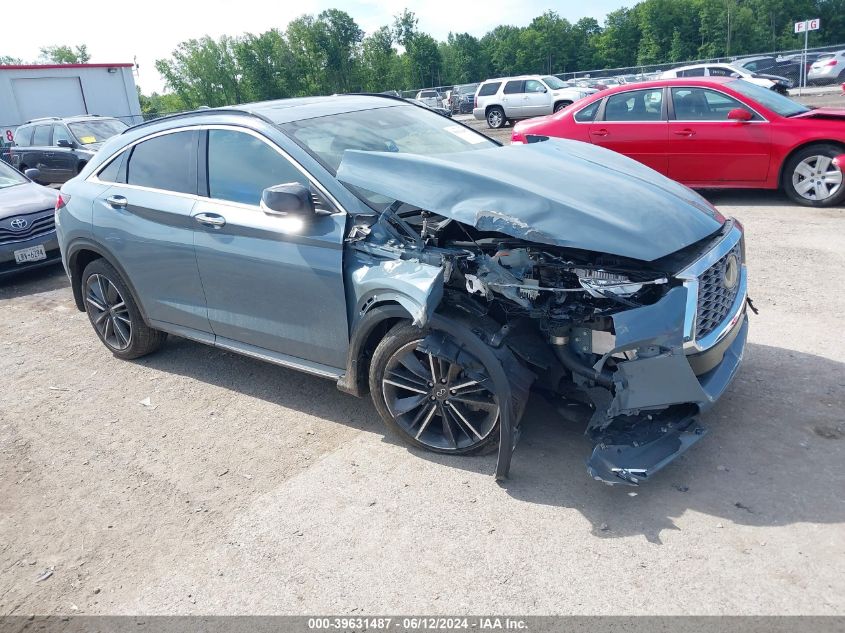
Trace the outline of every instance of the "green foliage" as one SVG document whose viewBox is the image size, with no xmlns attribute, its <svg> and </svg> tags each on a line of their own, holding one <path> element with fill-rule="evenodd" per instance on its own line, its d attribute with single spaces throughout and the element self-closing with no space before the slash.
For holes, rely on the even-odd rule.
<svg viewBox="0 0 845 633">
<path fill-rule="evenodd" d="M 66 45 L 49 46 L 40 48 L 40 60 L 46 63 L 61 64 L 87 63 L 90 59 L 90 55 L 85 44 L 73 47 Z"/>
<path fill-rule="evenodd" d="M 350 14 L 338 9 L 328 9 L 316 15 L 304 15 L 290 22 L 286 29 L 215 40 L 209 37 L 182 42 L 168 59 L 158 60 L 156 66 L 182 107 L 215 106 L 246 101 L 342 92 L 400 90 L 475 82 L 488 77 L 527 73 L 558 73 L 629 67 L 800 48 L 804 41 L 793 33 L 794 21 L 820 16 L 823 30 L 810 34 L 810 46 L 845 43 L 845 0 L 642 0 L 631 7 L 609 12 L 603 25 L 591 18 L 582 18 L 573 24 L 550 9 L 525 26 L 499 25 L 479 39 L 468 33 L 450 33 L 443 43 L 420 31 L 416 14 L 406 9 L 367 37 Z M 66 45 L 42 50 L 42 56 L 56 61 L 88 61 L 85 45 L 72 49 Z M 160 108 L 165 95 L 150 95 L 150 107 Z"/>
<path fill-rule="evenodd" d="M 0 55 L 0 65 L 19 65 L 24 62 L 19 58 L 14 57 L 5 55 Z"/>
</svg>

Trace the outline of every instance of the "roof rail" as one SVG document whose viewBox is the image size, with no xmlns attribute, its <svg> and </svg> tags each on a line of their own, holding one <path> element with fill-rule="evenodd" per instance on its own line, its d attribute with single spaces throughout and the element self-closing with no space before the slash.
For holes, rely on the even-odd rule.
<svg viewBox="0 0 845 633">
<path fill-rule="evenodd" d="M 161 122 L 181 118 L 186 118 L 194 116 L 205 116 L 213 114 L 247 114 L 253 116 L 259 116 L 247 110 L 234 107 L 223 107 L 221 108 L 204 108 L 181 113 L 172 114 L 149 120 L 127 127 L 121 134 L 125 134 L 130 131 L 133 131 L 142 127 L 152 125 Z M 265 117 L 258 117 L 263 119 Z"/>
<path fill-rule="evenodd" d="M 42 121 L 49 121 L 62 120 L 58 117 L 41 117 L 37 118 L 31 119 L 25 122 L 24 124 L 27 124 Z"/>
</svg>

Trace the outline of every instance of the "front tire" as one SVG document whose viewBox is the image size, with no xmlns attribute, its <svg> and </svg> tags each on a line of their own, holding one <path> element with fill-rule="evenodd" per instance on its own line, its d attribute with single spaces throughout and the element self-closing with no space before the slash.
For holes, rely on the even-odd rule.
<svg viewBox="0 0 845 633">
<path fill-rule="evenodd" d="M 486 117 L 489 128 L 499 129 L 505 126 L 507 120 L 503 109 L 499 106 L 492 106 L 487 112 Z"/>
<path fill-rule="evenodd" d="M 166 339 L 166 333 L 151 328 L 146 325 L 129 288 L 115 268 L 104 259 L 96 259 L 85 267 L 81 281 L 86 311 L 93 328 L 104 345 L 118 358 L 129 360 L 149 354 L 158 349 Z"/>
<path fill-rule="evenodd" d="M 845 189 L 842 171 L 832 164 L 832 159 L 843 152 L 843 147 L 831 144 L 814 144 L 800 150 L 790 158 L 784 168 L 782 179 L 783 188 L 791 199 L 801 205 L 817 207 L 829 207 L 840 203 L 845 197 Z"/>
<path fill-rule="evenodd" d="M 369 380 L 371 396 L 378 412 L 388 427 L 409 445 L 440 453 L 465 455 L 492 451 L 497 447 L 499 438 L 499 407 L 496 395 L 486 388 L 493 382 L 485 375 L 481 381 L 478 375 L 469 376 L 464 368 L 443 358 L 424 352 L 419 348 L 427 333 L 412 325 L 403 322 L 390 330 L 375 349 L 370 366 Z"/>
</svg>

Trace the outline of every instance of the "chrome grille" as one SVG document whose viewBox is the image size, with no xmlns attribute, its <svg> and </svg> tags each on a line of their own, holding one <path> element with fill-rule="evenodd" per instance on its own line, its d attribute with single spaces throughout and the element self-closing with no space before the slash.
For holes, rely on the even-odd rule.
<svg viewBox="0 0 845 633">
<path fill-rule="evenodd" d="M 726 319 L 735 300 L 740 286 L 739 278 L 732 288 L 726 288 L 724 284 L 726 264 L 731 255 L 736 257 L 741 269 L 741 246 L 739 241 L 732 249 L 702 274 L 699 278 L 699 283 L 696 326 L 696 338 L 700 339 L 711 333 Z"/>
<path fill-rule="evenodd" d="M 0 244 L 5 244 L 23 241 L 28 239 L 45 235 L 55 230 L 55 216 L 51 209 L 49 212 L 45 211 L 40 213 L 49 213 L 40 217 L 33 217 L 32 215 L 14 216 L 3 221 L 0 221 Z M 22 230 L 13 230 L 10 226 L 10 221 L 18 217 L 26 219 L 28 223 L 27 227 Z"/>
</svg>

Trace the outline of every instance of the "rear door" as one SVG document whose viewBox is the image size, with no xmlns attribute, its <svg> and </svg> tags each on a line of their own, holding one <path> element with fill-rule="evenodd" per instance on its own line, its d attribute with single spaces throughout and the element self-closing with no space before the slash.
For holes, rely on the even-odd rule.
<svg viewBox="0 0 845 633">
<path fill-rule="evenodd" d="M 197 200 L 197 147 L 200 134 L 195 130 L 173 130 L 152 136 L 134 145 L 98 172 L 97 178 L 112 185 L 97 196 L 93 204 L 93 229 L 96 240 L 110 249 L 117 257 L 149 318 L 167 325 L 166 329 L 185 328 L 192 337 L 211 340 L 205 298 L 198 271 L 194 245 L 194 225 L 191 212 Z"/>
<path fill-rule="evenodd" d="M 524 110 L 524 80 L 512 80 L 505 83 L 502 96 L 502 104 L 507 118 L 522 118 Z"/>
<path fill-rule="evenodd" d="M 669 125 L 669 177 L 686 184 L 709 182 L 764 182 L 768 176 L 770 148 L 770 127 L 768 122 L 755 112 L 752 121 L 742 122 L 728 119 L 728 113 L 735 108 L 750 109 L 735 98 L 714 89 L 699 87 L 671 87 L 672 116 Z"/>
<path fill-rule="evenodd" d="M 668 170 L 668 135 L 667 112 L 663 88 L 653 88 L 627 91 L 609 95 L 605 100 L 596 120 L 590 124 L 590 139 L 592 143 L 623 154 L 640 162 L 665 175 Z"/>
<path fill-rule="evenodd" d="M 55 168 L 52 161 L 53 155 L 51 144 L 52 126 L 49 124 L 35 126 L 32 139 L 32 144 L 26 152 L 21 162 L 24 162 L 28 168 L 37 168 L 41 172 L 41 176 L 40 180 L 44 182 L 54 182 Z"/>
<path fill-rule="evenodd" d="M 251 347 L 257 354 L 264 350 L 337 368 L 345 367 L 348 336 L 346 309 L 335 309 L 345 295 L 342 270 L 343 244 L 347 216 L 338 210 L 331 215 L 316 216 L 303 225 L 299 220 L 267 214 L 259 206 L 263 189 L 274 185 L 297 182 L 317 189 L 303 169 L 272 141 L 257 132 L 234 128 L 217 127 L 207 130 L 207 167 L 201 181 L 205 195 L 193 210 L 197 260 L 207 300 L 209 320 L 219 346 Z"/>
</svg>

